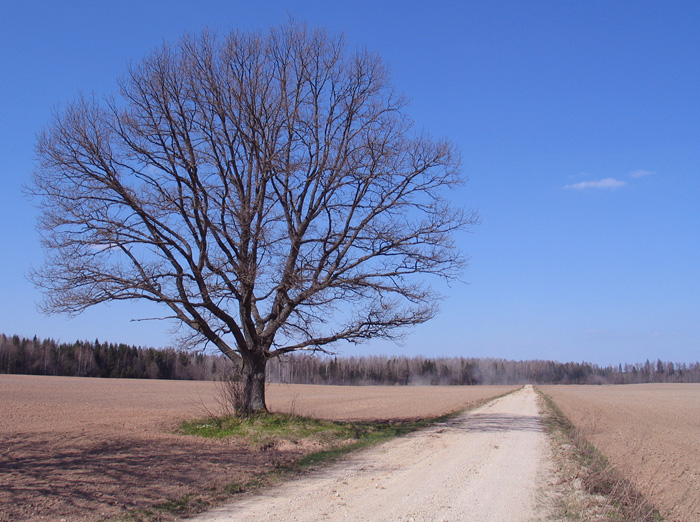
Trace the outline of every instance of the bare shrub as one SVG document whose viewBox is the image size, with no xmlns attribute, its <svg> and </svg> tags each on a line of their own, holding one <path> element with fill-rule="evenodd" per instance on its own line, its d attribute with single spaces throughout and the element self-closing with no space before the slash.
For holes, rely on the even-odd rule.
<svg viewBox="0 0 700 522">
<path fill-rule="evenodd" d="M 219 381 L 217 383 L 217 400 L 221 413 L 223 417 L 229 417 L 242 416 L 245 411 L 245 377 L 240 367 L 236 366 L 234 370 L 229 373 Z"/>
<path fill-rule="evenodd" d="M 245 408 L 245 378 L 242 370 L 237 365 L 231 370 L 216 383 L 216 389 L 215 400 L 213 405 L 207 403 L 200 398 L 199 406 L 206 418 L 215 424 L 220 430 L 227 419 L 244 416 Z"/>
</svg>

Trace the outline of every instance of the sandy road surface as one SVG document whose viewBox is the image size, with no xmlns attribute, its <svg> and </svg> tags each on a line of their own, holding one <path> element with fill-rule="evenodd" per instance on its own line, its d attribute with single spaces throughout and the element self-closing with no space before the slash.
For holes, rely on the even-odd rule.
<svg viewBox="0 0 700 522">
<path fill-rule="evenodd" d="M 448 422 L 381 445 L 320 472 L 311 474 L 259 495 L 218 508 L 194 519 L 199 522 L 246 521 L 481 521 L 504 521 L 512 522 L 545 519 L 541 489 L 549 480 L 550 466 L 547 437 L 541 426 L 536 396 L 530 386 L 522 390 L 494 401 Z"/>
</svg>

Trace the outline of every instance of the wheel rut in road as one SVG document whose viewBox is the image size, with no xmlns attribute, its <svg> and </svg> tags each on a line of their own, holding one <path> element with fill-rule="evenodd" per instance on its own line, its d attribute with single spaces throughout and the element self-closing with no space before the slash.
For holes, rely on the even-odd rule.
<svg viewBox="0 0 700 522">
<path fill-rule="evenodd" d="M 446 521 L 513 522 L 547 519 L 546 485 L 551 481 L 552 468 L 548 437 L 542 425 L 536 394 L 530 385 L 450 420 L 358 453 L 323 470 L 306 475 L 251 497 L 235 501 L 201 515 L 193 520 L 200 522 L 248 521 Z"/>
</svg>

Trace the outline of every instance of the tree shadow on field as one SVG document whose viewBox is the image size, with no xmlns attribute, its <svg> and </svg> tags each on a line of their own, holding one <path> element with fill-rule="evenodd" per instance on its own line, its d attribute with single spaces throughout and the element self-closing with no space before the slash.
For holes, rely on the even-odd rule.
<svg viewBox="0 0 700 522">
<path fill-rule="evenodd" d="M 110 441 L 75 438 L 49 440 L 47 435 L 40 436 L 12 436 L 0 441 L 0 447 L 7 448 L 0 456 L 0 521 L 77 519 L 89 521 L 123 513 L 125 509 L 149 506 L 209 488 L 220 488 L 233 482 L 241 482 L 251 477 L 253 473 L 271 469 L 278 463 L 292 457 L 292 452 L 257 451 L 245 445 L 165 435 L 155 439 L 133 437 Z"/>
<path fill-rule="evenodd" d="M 543 432 L 544 430 L 540 417 L 536 416 L 499 413 L 477 413 L 447 422 L 450 429 L 488 433 L 493 432 Z"/>
</svg>

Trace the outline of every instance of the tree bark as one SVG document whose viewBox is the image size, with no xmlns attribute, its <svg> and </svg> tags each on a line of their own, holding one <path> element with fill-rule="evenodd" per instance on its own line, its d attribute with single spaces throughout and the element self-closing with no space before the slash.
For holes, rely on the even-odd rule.
<svg viewBox="0 0 700 522">
<path fill-rule="evenodd" d="M 245 380 L 244 393 L 244 408 L 243 415 L 258 413 L 268 412 L 266 405 L 265 393 L 266 375 L 266 360 L 264 356 L 260 354 L 253 353 L 244 358 L 244 376 Z"/>
</svg>

